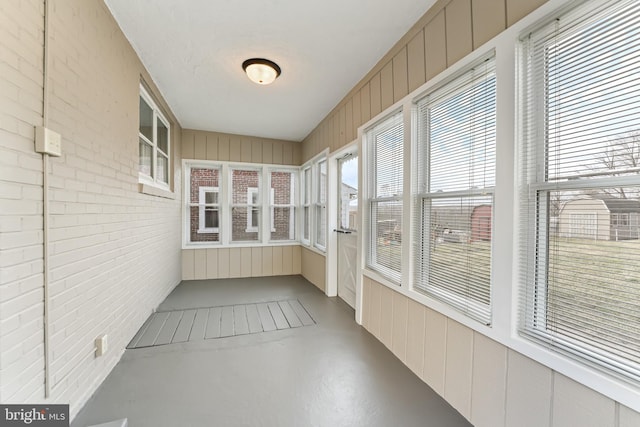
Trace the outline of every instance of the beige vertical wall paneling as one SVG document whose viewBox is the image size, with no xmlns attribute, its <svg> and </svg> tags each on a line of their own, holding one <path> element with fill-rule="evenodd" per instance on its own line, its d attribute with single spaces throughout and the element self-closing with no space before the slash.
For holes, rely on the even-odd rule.
<svg viewBox="0 0 640 427">
<path fill-rule="evenodd" d="M 476 0 L 472 2 L 472 18 L 473 38 L 474 50 L 501 32 L 506 28 L 506 23 L 505 0 L 484 0 L 480 1 Z"/>
<path fill-rule="evenodd" d="M 400 100 L 409 93 L 408 86 L 408 67 L 407 48 L 403 48 L 393 59 L 393 101 L 394 103 Z"/>
<path fill-rule="evenodd" d="M 473 344 L 473 371 L 471 401 L 471 422 L 476 427 L 497 427 L 504 426 L 505 420 L 506 381 L 507 365 L 507 348 L 481 334 L 475 333 Z"/>
<path fill-rule="evenodd" d="M 262 274 L 265 276 L 273 276 L 273 247 L 264 247 L 262 251 Z"/>
<path fill-rule="evenodd" d="M 196 159 L 207 159 L 207 147 L 206 134 L 202 133 L 194 133 L 194 155 Z"/>
<path fill-rule="evenodd" d="M 195 159 L 195 151 L 194 144 L 195 136 L 193 132 L 189 130 L 182 130 L 182 158 L 187 159 Z"/>
<path fill-rule="evenodd" d="M 416 89 L 426 82 L 425 59 L 424 30 L 420 30 L 407 45 L 407 68 L 408 90 L 410 92 Z"/>
<path fill-rule="evenodd" d="M 447 39 L 446 34 L 447 28 L 445 16 L 447 12 L 444 10 L 439 13 L 426 25 L 424 30 L 425 38 L 425 58 L 426 80 L 429 80 L 447 68 Z"/>
<path fill-rule="evenodd" d="M 229 160 L 231 161 L 238 162 L 242 161 L 242 141 L 241 136 L 237 135 L 231 135 L 229 138 Z"/>
<path fill-rule="evenodd" d="M 370 93 L 370 111 L 371 117 L 374 117 L 382 111 L 381 96 L 381 76 L 379 72 L 374 76 L 373 76 L 369 83 Z"/>
<path fill-rule="evenodd" d="M 293 255 L 293 269 L 292 273 L 295 274 L 301 274 L 301 264 L 302 266 L 301 258 L 302 248 L 298 245 L 292 247 Z"/>
<path fill-rule="evenodd" d="M 230 139 L 228 135 L 223 135 L 219 137 L 218 158 L 218 160 L 223 161 L 230 161 Z"/>
<path fill-rule="evenodd" d="M 273 162 L 273 142 L 269 140 L 265 140 L 261 142 L 262 152 L 262 161 L 267 164 L 272 164 Z"/>
<path fill-rule="evenodd" d="M 222 248 L 218 250 L 218 266 L 219 278 L 230 278 L 230 248 Z"/>
<path fill-rule="evenodd" d="M 263 269 L 263 249 L 265 248 L 260 247 L 251 248 L 251 277 L 259 277 L 264 276 Z"/>
<path fill-rule="evenodd" d="M 347 141 L 346 126 L 347 119 L 346 116 L 346 104 L 339 109 L 338 116 L 338 137 L 336 149 L 341 147 L 345 145 Z"/>
<path fill-rule="evenodd" d="M 194 250 L 194 279 L 199 280 L 206 279 L 207 275 L 207 255 L 206 250 Z"/>
<path fill-rule="evenodd" d="M 419 377 L 423 376 L 424 355 L 425 337 L 425 327 L 426 311 L 423 305 L 413 300 L 409 300 L 408 305 L 407 349 L 406 354 L 406 365 Z M 366 293 L 362 296 L 366 298 Z"/>
<path fill-rule="evenodd" d="M 353 126 L 352 124 L 353 138 L 351 139 L 357 139 L 357 131 L 358 127 L 362 124 L 361 97 L 361 92 L 358 90 L 352 98 L 352 118 Z"/>
<path fill-rule="evenodd" d="M 272 145 L 273 152 L 272 153 L 272 160 L 274 164 L 282 164 L 283 162 L 283 143 L 279 141 L 274 141 Z"/>
<path fill-rule="evenodd" d="M 251 162 L 254 163 L 263 163 L 262 146 L 263 142 L 265 141 L 257 140 L 252 140 L 251 143 Z"/>
<path fill-rule="evenodd" d="M 209 133 L 206 136 L 206 156 L 207 160 L 214 160 L 218 159 L 218 135 Z"/>
<path fill-rule="evenodd" d="M 325 270 L 326 266 L 326 262 L 325 257 L 309 249 L 303 247 L 301 250 L 301 257 L 302 263 L 301 274 L 308 280 L 321 290 L 324 292 L 326 283 L 326 274 Z"/>
<path fill-rule="evenodd" d="M 371 286 L 370 279 L 364 275 L 362 278 L 362 324 L 365 329 L 369 331 L 371 330 L 370 326 L 371 304 L 370 305 L 371 297 Z"/>
<path fill-rule="evenodd" d="M 371 117 L 371 100 L 370 83 L 366 83 L 360 90 L 361 104 L 361 120 L 362 124 L 366 123 Z"/>
<path fill-rule="evenodd" d="M 245 248 L 241 248 L 240 253 L 240 260 L 241 268 L 240 277 L 252 277 L 252 267 L 253 263 L 252 254 L 252 248 L 247 247 Z"/>
<path fill-rule="evenodd" d="M 443 315 L 431 309 L 426 308 L 426 320 L 423 369 L 423 380 L 438 393 L 443 397 L 445 392 L 445 371 L 447 352 L 447 318 Z"/>
<path fill-rule="evenodd" d="M 374 281 L 370 280 L 371 289 L 370 312 L 370 332 L 379 340 L 381 340 L 381 334 L 380 336 L 382 318 L 381 293 L 383 286 Z"/>
<path fill-rule="evenodd" d="M 546 2 L 546 0 L 506 0 L 506 4 L 507 26 L 510 26 L 527 15 L 534 10 Z"/>
<path fill-rule="evenodd" d="M 292 144 L 288 143 L 284 143 L 286 144 L 283 144 L 282 157 L 282 164 L 288 165 L 292 165 L 293 163 L 293 148 Z"/>
<path fill-rule="evenodd" d="M 241 137 L 240 140 L 240 160 L 243 162 L 251 162 L 252 160 L 252 144 L 251 140 L 247 137 Z"/>
<path fill-rule="evenodd" d="M 473 48 L 472 21 L 471 20 L 471 0 L 454 0 L 448 4 L 445 10 L 446 22 L 446 38 L 447 60 L 447 65 L 450 66 L 471 52 Z"/>
<path fill-rule="evenodd" d="M 545 427 L 549 426 L 551 414 L 551 400 L 553 375 L 550 369 L 510 349 L 508 355 L 507 389 L 506 404 L 506 426 L 512 426 L 516 425 L 524 427 Z"/>
<path fill-rule="evenodd" d="M 393 93 L 394 89 L 394 74 L 393 61 L 389 61 L 382 69 L 380 73 L 381 97 L 381 110 L 385 109 L 392 105 L 394 101 L 394 97 Z"/>
<path fill-rule="evenodd" d="M 354 121 L 354 117 L 353 98 L 350 98 L 345 105 L 346 126 L 345 133 L 345 139 L 346 139 L 345 143 L 349 143 L 355 139 L 355 135 L 354 128 L 355 130 Z"/>
<path fill-rule="evenodd" d="M 229 276 L 232 278 L 237 278 L 242 277 L 242 248 L 237 248 L 229 248 Z"/>
<path fill-rule="evenodd" d="M 554 378 L 552 412 L 553 427 L 563 427 L 573 425 L 583 427 L 615 426 L 615 409 L 616 403 L 610 399 L 560 374 L 554 373 Z"/>
<path fill-rule="evenodd" d="M 444 396 L 447 401 L 466 418 L 470 419 L 471 400 L 473 348 L 474 334 L 472 330 L 461 324 L 448 318 L 447 333 L 445 375 L 445 385 Z"/>
<path fill-rule="evenodd" d="M 283 273 L 283 248 L 279 246 L 274 246 L 272 251 L 273 257 L 273 275 L 282 275 Z"/>
<path fill-rule="evenodd" d="M 218 265 L 218 249 L 206 249 L 206 263 L 207 279 L 212 278 L 216 278 L 219 276 Z"/>
<path fill-rule="evenodd" d="M 393 292 L 392 302 L 393 308 L 392 331 L 392 351 L 402 362 L 406 364 L 407 343 L 408 325 L 408 298 L 400 293 Z"/>
<path fill-rule="evenodd" d="M 392 349 L 393 339 L 393 291 L 386 286 L 380 286 L 380 302 L 381 306 L 380 325 L 380 340 L 387 348 Z"/>
<path fill-rule="evenodd" d="M 191 280 L 195 279 L 195 267 L 194 250 L 182 250 L 182 278 L 186 280 Z"/>
<path fill-rule="evenodd" d="M 293 248 L 290 246 L 282 247 L 282 275 L 289 275 L 293 274 Z"/>
<path fill-rule="evenodd" d="M 630 409 L 625 406 L 620 405 L 619 410 L 619 427 L 635 427 L 640 426 L 640 413 L 634 411 Z"/>
</svg>

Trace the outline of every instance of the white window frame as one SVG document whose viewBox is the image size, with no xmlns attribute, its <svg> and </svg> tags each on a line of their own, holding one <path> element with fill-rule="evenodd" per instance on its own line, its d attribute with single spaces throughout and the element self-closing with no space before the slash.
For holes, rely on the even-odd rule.
<svg viewBox="0 0 640 427">
<path fill-rule="evenodd" d="M 325 157 L 318 160 L 315 164 L 315 187 L 313 193 L 313 210 L 315 213 L 316 219 L 314 227 L 315 232 L 314 247 L 322 252 L 326 252 L 327 239 L 328 235 L 327 230 L 327 198 L 329 197 L 328 190 L 328 159 Z M 322 220 L 324 223 L 324 244 L 319 241 L 318 237 L 318 233 L 321 229 L 320 225 Z M 324 200 L 321 199 L 321 190 L 323 182 L 325 190 Z M 324 164 L 325 174 L 323 179 L 321 164 Z M 323 217 L 320 217 L 319 212 L 324 212 Z"/>
<path fill-rule="evenodd" d="M 247 223 L 246 232 L 254 232 L 258 231 L 258 225 L 253 223 L 253 217 L 252 213 L 253 207 L 253 194 L 258 194 L 259 192 L 257 187 L 247 187 L 247 202 L 248 206 L 247 211 Z M 270 188 L 270 209 L 271 213 L 270 215 L 271 219 L 270 221 L 271 227 L 270 231 L 273 232 L 275 231 L 273 199 L 274 199 L 274 189 Z M 260 198 L 257 199 L 260 200 Z"/>
<path fill-rule="evenodd" d="M 364 145 L 366 164 L 366 175 L 364 193 L 366 199 L 364 203 L 364 218 L 367 225 L 365 233 L 366 238 L 365 267 L 380 274 L 386 279 L 397 285 L 402 282 L 402 269 L 398 272 L 378 262 L 378 252 L 374 248 L 377 244 L 377 218 L 373 212 L 373 206 L 384 202 L 399 202 L 402 207 L 403 227 L 406 231 L 409 227 L 404 225 L 404 215 L 405 207 L 403 202 L 405 190 L 403 177 L 403 190 L 401 194 L 381 196 L 376 196 L 376 187 L 375 178 L 377 171 L 378 161 L 375 157 L 375 142 L 368 140 L 369 131 L 379 126 L 384 125 L 377 133 L 381 133 L 398 125 L 394 122 L 399 120 L 403 127 L 403 135 L 406 133 L 403 108 L 392 112 L 375 121 L 364 133 Z M 407 136 L 403 136 L 403 158 L 404 156 L 404 141 Z M 401 246 L 402 254 L 405 248 Z M 404 158 L 403 160 L 403 174 L 404 172 Z M 399 259 L 400 265 L 403 259 Z"/>
<path fill-rule="evenodd" d="M 300 239 L 303 245 L 307 246 L 311 246 L 312 234 L 312 224 L 311 226 L 312 210 L 311 204 L 312 184 L 313 180 L 312 177 L 312 165 L 310 164 L 301 168 L 300 176 L 301 184 L 301 220 Z M 305 225 L 306 225 L 309 232 L 307 239 L 304 235 Z M 309 173 L 308 178 L 306 172 L 308 171 Z"/>
<path fill-rule="evenodd" d="M 293 173 L 289 170 L 285 170 L 278 168 L 272 168 L 267 170 L 268 176 L 268 188 L 270 188 L 270 201 L 269 206 L 271 233 L 276 232 L 275 221 L 275 208 L 290 208 L 289 215 L 289 235 L 294 237 L 290 239 L 272 240 L 270 236 L 269 240 L 275 242 L 292 241 L 296 241 L 296 210 L 298 206 L 303 201 L 298 202 L 298 196 L 296 193 L 298 179 L 300 179 L 301 173 L 300 169 L 298 169 L 298 173 Z M 271 177 L 273 172 L 280 172 L 291 173 L 290 192 L 290 204 L 275 204 L 275 190 L 272 186 Z"/>
<path fill-rule="evenodd" d="M 413 223 L 415 201 L 412 197 L 416 184 L 411 180 L 412 158 L 418 154 L 411 151 L 412 144 L 407 140 L 410 126 L 412 138 L 416 131 L 413 127 L 415 111 L 411 111 L 417 101 L 446 80 L 452 78 L 493 49 L 496 51 L 496 83 L 497 87 L 496 184 L 494 192 L 493 220 L 496 225 L 492 231 L 491 294 L 493 305 L 492 325 L 488 326 L 474 320 L 440 301 L 413 290 L 412 285 L 414 274 L 413 256 L 403 257 L 403 279 L 400 287 L 379 274 L 365 268 L 364 258 L 360 260 L 361 274 L 435 311 L 481 335 L 500 343 L 512 351 L 539 364 L 547 374 L 565 376 L 627 407 L 640 412 L 640 389 L 590 366 L 578 363 L 567 355 L 552 351 L 546 345 L 521 337 L 517 331 L 519 314 L 522 309 L 518 295 L 521 285 L 519 281 L 519 246 L 526 233 L 518 222 L 520 211 L 517 182 L 514 178 L 522 173 L 518 159 L 526 153 L 520 152 L 517 142 L 523 127 L 519 102 L 521 93 L 518 81 L 520 68 L 519 61 L 520 52 L 517 47 L 520 38 L 564 10 L 576 4 L 573 0 L 550 0 L 545 3 L 445 70 L 363 125 L 368 126 L 401 105 L 405 112 L 405 175 L 404 224 Z M 417 237 L 413 232 L 403 240 L 403 253 L 415 250 L 413 243 Z M 359 243 L 364 247 L 366 243 L 364 235 Z M 367 150 L 362 150 L 361 155 L 365 155 Z"/>
<path fill-rule="evenodd" d="M 138 172 L 139 182 L 166 189 L 170 188 L 172 164 L 171 157 L 171 128 L 169 122 L 163 114 L 154 100 L 142 84 L 140 84 L 140 90 L 139 97 L 153 110 L 152 141 L 139 131 L 139 139 L 141 139 L 152 149 L 151 166 L 151 174 L 146 174 L 140 171 Z M 167 128 L 167 153 L 163 152 L 158 146 L 157 141 L 157 127 L 159 121 Z M 157 164 L 159 156 L 165 158 L 167 162 L 167 181 L 165 182 L 158 178 L 158 171 Z"/>
<path fill-rule="evenodd" d="M 270 235 L 275 229 L 275 219 L 273 211 L 278 205 L 273 204 L 274 191 L 270 189 L 270 185 L 262 185 L 269 182 L 270 173 L 275 171 L 290 172 L 292 177 L 292 185 L 294 189 L 298 187 L 300 167 L 294 166 L 279 166 L 275 169 L 273 164 L 264 164 L 183 159 L 181 168 L 184 172 L 183 189 L 183 234 L 182 249 L 233 247 L 280 246 L 288 246 L 299 243 L 297 229 L 293 232 L 294 238 L 289 240 L 271 240 Z M 231 241 L 231 234 L 232 208 L 240 206 L 251 210 L 251 204 L 231 204 L 232 196 L 232 170 L 253 170 L 258 171 L 261 191 L 260 202 L 270 196 L 270 209 L 261 209 L 261 226 L 249 232 L 259 231 L 259 241 Z M 213 188 L 218 190 L 218 229 L 206 229 L 205 233 L 218 233 L 220 237 L 216 242 L 202 241 L 204 242 L 190 241 L 191 225 L 191 208 L 196 206 L 196 202 L 190 203 L 190 196 L 191 168 L 219 169 L 218 187 L 199 187 L 207 189 Z M 198 208 L 198 233 L 202 233 L 203 216 L 201 204 L 197 204 Z M 299 193 L 294 193 L 291 197 L 293 209 L 299 207 Z M 252 226 L 250 216 L 246 226 Z M 199 202 L 202 197 L 200 195 L 203 190 L 199 190 Z M 295 221 L 291 221 L 291 227 L 295 227 Z M 264 203 L 255 206 L 265 207 Z"/>
<path fill-rule="evenodd" d="M 220 219 L 220 204 L 206 204 L 206 193 L 218 193 L 218 201 L 220 200 L 219 187 L 199 187 L 199 226 L 197 232 L 205 234 L 208 233 L 219 233 Z M 216 207 L 218 210 L 218 227 L 206 227 L 205 225 L 206 221 L 205 216 L 207 207 Z"/>
<path fill-rule="evenodd" d="M 326 204 L 327 200 L 322 203 L 319 202 L 320 180 L 319 164 L 324 161 L 326 165 L 325 185 L 326 193 L 325 198 L 329 198 L 328 187 L 328 148 L 308 161 L 300 167 L 302 184 L 301 191 L 301 207 L 299 217 L 301 221 L 298 221 L 300 225 L 298 233 L 300 237 L 300 241 L 302 245 L 314 251 L 324 255 L 326 252 L 326 244 L 328 237 L 327 227 L 328 223 Z M 317 213 L 324 206 L 325 218 L 325 245 L 317 243 L 317 232 L 319 221 Z M 309 233 L 309 240 L 304 240 L 304 224 L 305 218 L 304 211 L 304 207 L 308 207 Z M 304 180 L 303 170 L 310 170 L 311 183 L 308 185 Z M 305 200 L 305 195 L 310 190 L 309 198 Z"/>
</svg>

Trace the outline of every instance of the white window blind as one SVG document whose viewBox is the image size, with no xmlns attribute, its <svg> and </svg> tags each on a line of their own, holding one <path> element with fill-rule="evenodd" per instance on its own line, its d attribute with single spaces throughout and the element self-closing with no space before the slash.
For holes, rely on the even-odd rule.
<svg viewBox="0 0 640 427">
<path fill-rule="evenodd" d="M 636 383 L 640 380 L 640 170 L 640 4 L 636 1 L 590 2 L 568 12 L 522 39 L 523 138 L 520 149 L 521 169 L 520 203 L 521 225 L 521 318 L 519 327 L 521 334 L 557 351 Z"/>
<path fill-rule="evenodd" d="M 443 301 L 473 318 L 487 324 L 491 322 L 491 298 L 490 279 L 493 197 L 495 183 L 496 87 L 494 58 L 485 60 L 418 102 L 418 155 L 416 164 L 417 184 L 416 217 L 417 246 L 415 252 L 416 290 Z"/>
<path fill-rule="evenodd" d="M 368 209 L 365 226 L 368 231 L 369 240 L 366 255 L 366 266 L 399 283 L 401 278 L 401 267 L 402 253 L 401 249 L 402 233 L 402 223 L 403 165 L 403 147 L 404 141 L 402 112 L 398 112 L 367 131 L 365 136 L 368 153 L 368 170 L 367 201 Z"/>
<path fill-rule="evenodd" d="M 326 219 L 327 177 L 327 163 L 326 158 L 318 162 L 315 169 L 316 171 L 316 177 L 315 208 L 315 224 L 316 228 L 315 235 L 315 246 L 324 251 L 326 246 Z"/>
<path fill-rule="evenodd" d="M 310 166 L 303 169 L 302 176 L 302 189 L 303 193 L 302 197 L 303 219 L 303 225 L 302 242 L 309 245 L 311 238 L 310 234 L 311 222 L 311 205 L 312 183 L 311 166 Z"/>
</svg>

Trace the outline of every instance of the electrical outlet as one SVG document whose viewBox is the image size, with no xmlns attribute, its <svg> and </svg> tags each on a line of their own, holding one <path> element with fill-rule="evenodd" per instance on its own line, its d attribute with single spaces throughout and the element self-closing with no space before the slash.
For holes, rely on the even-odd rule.
<svg viewBox="0 0 640 427">
<path fill-rule="evenodd" d="M 59 157 L 62 153 L 62 140 L 61 135 L 49 129 L 42 126 L 35 126 L 35 146 L 36 152 L 50 154 L 48 155 Z"/>
<path fill-rule="evenodd" d="M 95 356 L 98 357 L 102 356 L 107 351 L 108 347 L 107 335 L 105 334 L 104 334 L 99 336 L 99 337 L 95 339 L 95 345 L 96 347 Z"/>
</svg>

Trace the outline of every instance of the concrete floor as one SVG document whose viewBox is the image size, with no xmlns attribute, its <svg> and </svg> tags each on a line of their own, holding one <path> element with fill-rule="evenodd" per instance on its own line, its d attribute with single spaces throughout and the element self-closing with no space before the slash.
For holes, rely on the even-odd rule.
<svg viewBox="0 0 640 427">
<path fill-rule="evenodd" d="M 300 275 L 283 277 L 182 282 L 160 306 L 158 310 L 172 310 L 270 301 L 297 298 L 307 309 L 318 324 L 299 328 L 131 350 L 127 350 L 119 363 L 72 423 L 72 427 L 83 427 L 127 417 L 131 427 L 244 426 L 286 427 L 337 426 L 430 426 L 437 427 L 470 426 L 468 422 L 408 369 L 382 344 L 354 322 L 354 311 L 338 298 L 328 298 Z"/>
</svg>

